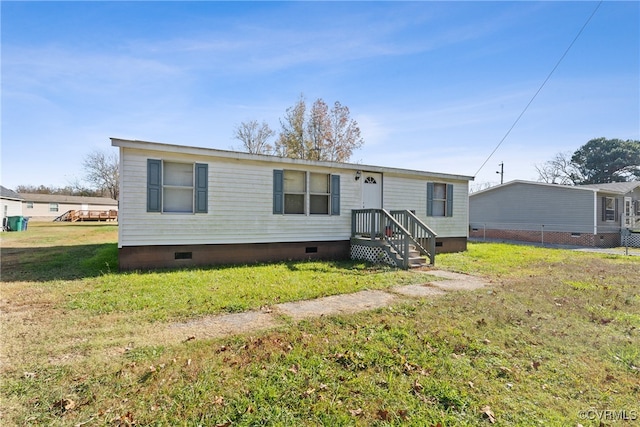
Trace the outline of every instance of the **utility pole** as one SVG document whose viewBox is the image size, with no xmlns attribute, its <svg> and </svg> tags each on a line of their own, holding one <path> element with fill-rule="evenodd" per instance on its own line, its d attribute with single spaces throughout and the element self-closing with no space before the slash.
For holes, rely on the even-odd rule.
<svg viewBox="0 0 640 427">
<path fill-rule="evenodd" d="M 500 171 L 496 171 L 497 174 L 500 174 L 500 184 L 503 184 L 504 172 L 504 162 L 502 162 L 498 165 L 500 166 Z"/>
</svg>

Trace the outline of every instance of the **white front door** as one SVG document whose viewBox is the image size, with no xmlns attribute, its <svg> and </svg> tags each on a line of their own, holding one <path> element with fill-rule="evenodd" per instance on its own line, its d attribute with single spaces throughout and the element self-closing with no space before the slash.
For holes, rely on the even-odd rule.
<svg viewBox="0 0 640 427">
<path fill-rule="evenodd" d="M 362 179 L 362 200 L 364 209 L 382 209 L 382 174 L 363 172 L 361 179 Z"/>
</svg>

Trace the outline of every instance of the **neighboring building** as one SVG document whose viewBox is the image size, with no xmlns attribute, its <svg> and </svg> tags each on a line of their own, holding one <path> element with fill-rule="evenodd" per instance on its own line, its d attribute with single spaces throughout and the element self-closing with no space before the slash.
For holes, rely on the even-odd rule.
<svg viewBox="0 0 640 427">
<path fill-rule="evenodd" d="M 411 226 L 423 229 L 422 223 L 437 232 L 437 239 L 430 239 L 439 252 L 465 250 L 468 230 L 468 183 L 473 177 L 374 166 L 294 159 L 202 148 L 112 138 L 112 145 L 120 148 L 119 260 L 121 269 L 131 269 L 255 262 L 295 259 L 343 259 L 358 255 L 351 240 L 369 236 L 403 248 L 398 242 Z M 390 217 L 390 210 L 403 210 L 396 216 L 406 222 L 404 227 Z M 357 244 L 358 251 L 368 252 L 367 244 Z M 357 218 L 369 218 L 366 223 L 356 223 Z M 423 236 L 415 236 L 419 242 Z"/>
<path fill-rule="evenodd" d="M 0 186 L 0 210 L 2 217 L 2 228 L 4 231 L 6 224 L 6 218 L 13 216 L 23 216 L 22 207 L 22 203 L 23 199 L 21 195 L 13 191 L 2 186 Z"/>
<path fill-rule="evenodd" d="M 52 221 L 70 211 L 101 212 L 118 211 L 118 201 L 108 198 L 44 194 L 20 193 L 23 200 L 22 214 L 26 217 L 33 221 Z"/>
<path fill-rule="evenodd" d="M 621 237 L 628 231 L 640 230 L 640 181 L 630 182 L 572 186 L 523 181 L 516 180 L 471 194 L 469 199 L 470 237 L 598 247 L 613 247 L 620 246 L 622 242 Z"/>
</svg>

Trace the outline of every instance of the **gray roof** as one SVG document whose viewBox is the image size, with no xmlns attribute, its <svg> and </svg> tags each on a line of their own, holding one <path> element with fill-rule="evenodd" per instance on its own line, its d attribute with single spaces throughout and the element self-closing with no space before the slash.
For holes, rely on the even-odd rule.
<svg viewBox="0 0 640 427">
<path fill-rule="evenodd" d="M 9 189 L 2 186 L 0 186 L 0 197 L 6 199 L 23 200 L 23 197 L 19 194 Z"/>
<path fill-rule="evenodd" d="M 632 181 L 628 182 L 620 182 L 610 183 L 592 184 L 576 186 L 579 187 L 590 188 L 598 190 L 598 191 L 625 194 L 633 191 L 635 188 L 640 187 L 640 181 Z"/>
<path fill-rule="evenodd" d="M 24 193 L 20 194 L 22 200 L 29 202 L 54 203 L 79 204 L 105 205 L 110 206 L 117 206 L 118 202 L 114 199 L 103 197 L 88 197 L 80 196 L 58 195 L 46 194 Z"/>
<path fill-rule="evenodd" d="M 471 197 L 488 192 L 498 191 L 502 188 L 519 184 L 552 188 L 559 188 L 577 191 L 591 191 L 621 194 L 626 194 L 634 190 L 635 188 L 640 187 L 640 181 L 598 184 L 581 185 L 571 186 L 573 185 L 554 184 L 539 182 L 519 180 L 514 180 L 506 183 L 475 192 L 470 194 Z"/>
</svg>

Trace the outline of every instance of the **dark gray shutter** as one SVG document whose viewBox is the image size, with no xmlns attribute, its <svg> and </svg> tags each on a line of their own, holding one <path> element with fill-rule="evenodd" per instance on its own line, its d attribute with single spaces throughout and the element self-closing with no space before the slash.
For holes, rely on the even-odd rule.
<svg viewBox="0 0 640 427">
<path fill-rule="evenodd" d="M 284 191 L 283 187 L 284 181 L 283 174 L 283 170 L 273 170 L 273 214 L 284 214 Z"/>
<path fill-rule="evenodd" d="M 195 163 L 195 213 L 208 213 L 208 164 L 203 164 Z"/>
<path fill-rule="evenodd" d="M 147 212 L 161 212 L 162 200 L 162 183 L 161 179 L 162 173 L 162 167 L 161 160 L 148 159 L 147 164 Z"/>
<path fill-rule="evenodd" d="M 331 175 L 331 215 L 340 215 L 340 175 Z"/>
<path fill-rule="evenodd" d="M 446 216 L 448 217 L 452 217 L 453 215 L 453 185 L 451 184 L 447 184 L 446 187 Z"/>
<path fill-rule="evenodd" d="M 601 205 L 602 209 L 602 222 L 605 222 L 606 220 L 606 197 L 601 197 L 602 201 Z"/>
<path fill-rule="evenodd" d="M 427 216 L 433 216 L 433 203 L 434 187 L 434 183 L 432 182 L 428 182 L 427 185 Z"/>
</svg>

